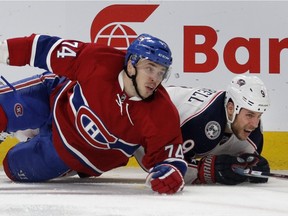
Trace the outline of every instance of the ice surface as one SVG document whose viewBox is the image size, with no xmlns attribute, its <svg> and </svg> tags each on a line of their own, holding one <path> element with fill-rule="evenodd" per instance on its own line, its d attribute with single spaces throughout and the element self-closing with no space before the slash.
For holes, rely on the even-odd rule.
<svg viewBox="0 0 288 216">
<path fill-rule="evenodd" d="M 190 186 L 186 186 L 183 192 L 175 195 L 160 195 L 153 192 L 145 186 L 144 181 L 147 174 L 138 168 L 121 168 L 104 174 L 103 176 L 98 178 L 80 179 L 76 177 L 68 177 L 44 183 L 14 183 L 8 180 L 2 170 L 0 170 L 0 216 L 63 216 L 98 216 L 174 216 L 227 216 L 253 216 L 257 215 L 266 216 L 288 216 L 288 180 L 270 178 L 268 184 L 254 184 L 246 183 L 236 186 L 208 185 Z"/>
</svg>

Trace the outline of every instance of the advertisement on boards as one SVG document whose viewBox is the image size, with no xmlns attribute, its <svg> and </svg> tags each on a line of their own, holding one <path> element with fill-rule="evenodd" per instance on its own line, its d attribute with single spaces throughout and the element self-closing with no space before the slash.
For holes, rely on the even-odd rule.
<svg viewBox="0 0 288 216">
<path fill-rule="evenodd" d="M 288 68 L 288 31 L 285 27 L 288 21 L 285 9 L 288 5 L 285 1 L 274 2 L 264 1 L 139 1 L 78 1 L 19 1 L 15 2 L 1 1 L 0 14 L 1 31 L 0 39 L 18 36 L 25 36 L 34 33 L 54 35 L 65 38 L 70 38 L 111 45 L 125 51 L 130 42 L 139 34 L 146 32 L 164 39 L 170 46 L 173 52 L 173 62 L 172 73 L 166 85 L 200 86 L 217 89 L 225 89 L 232 77 L 238 74 L 252 74 L 260 77 L 266 84 L 271 96 L 271 107 L 263 117 L 265 123 L 264 130 L 269 131 L 288 131 L 287 103 L 285 99 L 288 88 L 287 72 Z M 28 67 L 26 75 L 20 72 L 16 75 L 9 72 L 1 66 L 1 74 L 11 81 L 20 77 L 25 77 L 29 73 L 39 73 L 39 71 Z M 8 69 L 13 71 L 23 70 L 18 68 Z"/>
</svg>

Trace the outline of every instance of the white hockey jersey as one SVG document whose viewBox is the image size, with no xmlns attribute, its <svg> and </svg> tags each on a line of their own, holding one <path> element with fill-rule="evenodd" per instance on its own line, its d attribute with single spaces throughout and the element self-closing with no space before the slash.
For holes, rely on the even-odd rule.
<svg viewBox="0 0 288 216">
<path fill-rule="evenodd" d="M 263 137 L 261 124 L 259 124 L 258 128 L 252 132 L 247 140 L 243 141 L 239 140 L 234 134 L 229 134 L 225 133 L 225 129 L 227 122 L 224 105 L 225 95 L 225 91 L 220 91 L 204 88 L 171 87 L 170 87 L 167 87 L 166 89 L 178 111 L 180 116 L 180 122 L 184 144 L 183 146 L 185 157 L 188 162 L 190 158 L 201 157 L 210 154 L 218 155 L 223 154 L 238 155 L 244 153 L 253 153 L 256 151 L 261 154 L 263 142 Z"/>
</svg>

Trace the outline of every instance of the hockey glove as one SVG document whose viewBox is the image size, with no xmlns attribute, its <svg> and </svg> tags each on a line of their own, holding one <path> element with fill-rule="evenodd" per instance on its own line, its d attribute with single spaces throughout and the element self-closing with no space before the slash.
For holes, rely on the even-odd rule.
<svg viewBox="0 0 288 216">
<path fill-rule="evenodd" d="M 258 162 L 255 166 L 252 167 L 253 172 L 254 171 L 258 171 L 268 173 L 270 173 L 270 167 L 268 162 L 264 157 L 260 156 L 258 156 L 259 161 Z M 248 178 L 249 182 L 254 183 L 266 183 L 268 180 L 268 178 L 252 177 L 250 177 Z"/>
<path fill-rule="evenodd" d="M 170 164 L 160 164 L 152 169 L 146 179 L 146 184 L 152 188 L 152 190 L 161 194 L 173 194 L 177 192 L 182 190 L 184 187 L 184 180 L 182 175 L 180 171 L 174 166 Z"/>
<path fill-rule="evenodd" d="M 201 183 L 218 183 L 228 185 L 235 185 L 245 181 L 249 178 L 238 174 L 233 171 L 233 167 L 237 167 L 245 169 L 245 168 L 250 167 L 256 164 L 258 160 L 257 156 L 250 154 L 244 154 L 239 157 L 227 155 L 219 155 L 217 156 L 213 155 L 209 155 L 201 159 L 198 165 L 198 178 Z"/>
</svg>

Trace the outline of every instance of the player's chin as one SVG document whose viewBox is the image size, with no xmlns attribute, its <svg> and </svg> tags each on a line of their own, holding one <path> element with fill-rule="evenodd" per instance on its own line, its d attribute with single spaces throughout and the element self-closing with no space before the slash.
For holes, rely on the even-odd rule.
<svg viewBox="0 0 288 216">
<path fill-rule="evenodd" d="M 252 132 L 246 131 L 244 130 L 243 132 L 238 134 L 238 139 L 243 140 L 241 141 L 246 140 L 247 140 L 251 133 Z"/>
<path fill-rule="evenodd" d="M 144 92 L 142 96 L 145 98 L 147 98 L 151 96 L 154 92 L 155 91 L 150 90 L 146 90 L 145 93 Z"/>
</svg>

